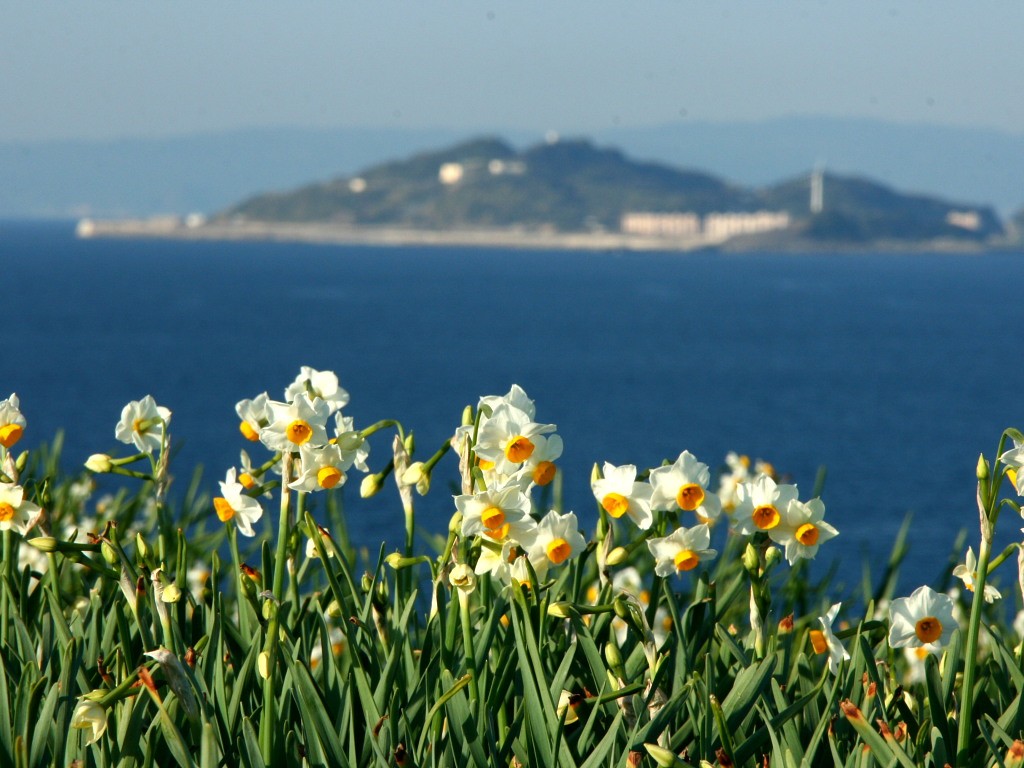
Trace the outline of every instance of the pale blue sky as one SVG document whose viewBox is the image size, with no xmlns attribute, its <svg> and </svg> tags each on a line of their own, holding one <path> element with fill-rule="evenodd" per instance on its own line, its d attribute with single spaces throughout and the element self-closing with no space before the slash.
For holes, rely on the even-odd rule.
<svg viewBox="0 0 1024 768">
<path fill-rule="evenodd" d="M 848 116 L 993 128 L 1024 134 L 1024 3 L 1019 0 L 884 2 L 695 2 L 578 0 L 315 2 L 188 0 L 157 2 L 65 2 L 13 0 L 0 7 L 0 140 L 174 135 L 254 126 L 383 126 L 587 132 L 615 125 L 654 125 L 689 120 L 758 120 L 794 114 Z"/>
</svg>

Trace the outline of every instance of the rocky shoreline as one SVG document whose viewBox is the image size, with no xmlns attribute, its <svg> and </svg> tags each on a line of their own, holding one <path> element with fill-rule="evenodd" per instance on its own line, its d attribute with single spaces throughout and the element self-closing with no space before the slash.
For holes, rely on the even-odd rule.
<svg viewBox="0 0 1024 768">
<path fill-rule="evenodd" d="M 147 219 L 97 220 L 84 219 L 77 224 L 76 233 L 79 238 L 157 238 L 226 241 L 268 241 L 348 245 L 486 247 L 547 250 L 644 251 L 676 252 L 680 253 L 711 249 L 729 252 L 765 251 L 803 253 L 834 251 L 952 252 L 973 254 L 1006 249 L 1009 244 L 983 244 L 958 240 L 848 242 L 822 242 L 812 241 L 781 232 L 758 236 L 738 237 L 726 241 L 714 240 L 698 235 L 671 237 L 612 232 L 562 232 L 521 228 L 492 228 L 445 230 L 431 230 L 394 227 L 355 226 L 330 223 L 301 223 L 249 221 L 209 222 L 171 217 L 158 217 Z M 1019 251 L 1019 246 L 1008 246 Z"/>
</svg>

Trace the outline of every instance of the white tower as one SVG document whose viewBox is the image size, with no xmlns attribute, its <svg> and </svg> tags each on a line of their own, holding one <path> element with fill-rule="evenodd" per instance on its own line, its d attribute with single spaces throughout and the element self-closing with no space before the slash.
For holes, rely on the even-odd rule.
<svg viewBox="0 0 1024 768">
<path fill-rule="evenodd" d="M 811 175 L 810 182 L 810 213 L 817 214 L 823 210 L 824 194 L 824 177 L 823 166 L 819 162 L 815 167 Z"/>
</svg>

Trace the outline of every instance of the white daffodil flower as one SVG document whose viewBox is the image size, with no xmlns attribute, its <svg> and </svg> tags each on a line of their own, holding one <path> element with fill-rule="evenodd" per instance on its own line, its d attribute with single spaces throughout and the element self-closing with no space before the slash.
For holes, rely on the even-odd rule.
<svg viewBox="0 0 1024 768">
<path fill-rule="evenodd" d="M 17 484 L 0 483 L 0 530 L 15 530 L 23 535 L 34 526 L 42 514 L 42 509 L 37 505 L 24 499 L 24 489 Z"/>
<path fill-rule="evenodd" d="M 954 614 L 954 601 L 947 595 L 937 593 L 928 586 L 923 586 L 914 591 L 910 597 L 893 600 L 889 610 L 890 630 L 888 638 L 891 647 L 923 647 L 930 651 L 937 651 L 948 643 L 953 632 L 958 627 Z"/>
<path fill-rule="evenodd" d="M 737 490 L 737 504 L 733 514 L 733 526 L 737 533 L 747 536 L 759 531 L 764 531 L 771 536 L 773 531 L 782 524 L 784 512 L 790 502 L 797 499 L 799 493 L 795 485 L 779 485 L 769 476 L 762 474 L 756 477 L 750 482 L 741 484 Z M 776 531 L 776 537 L 785 532 L 784 528 L 780 531 Z"/>
<path fill-rule="evenodd" d="M 330 414 L 329 404 L 319 397 L 312 399 L 305 393 L 299 393 L 291 403 L 282 403 L 269 400 L 267 405 L 270 415 L 268 425 L 259 431 L 260 439 L 269 449 L 282 452 L 297 451 L 302 445 L 321 446 L 327 444 L 326 422 Z"/>
<path fill-rule="evenodd" d="M 301 394 L 305 394 L 312 398 L 319 398 L 327 403 L 332 413 L 341 409 L 349 403 L 349 393 L 339 386 L 339 379 L 333 371 L 319 371 L 307 366 L 301 366 L 300 371 L 295 380 L 286 389 L 284 395 L 286 401 L 292 402 Z"/>
<path fill-rule="evenodd" d="M 242 435 L 248 440 L 254 442 L 258 441 L 260 430 L 269 424 L 270 415 L 268 407 L 269 398 L 268 393 L 264 392 L 251 399 L 244 399 L 236 403 L 235 409 L 240 420 L 239 429 Z"/>
<path fill-rule="evenodd" d="M 952 572 L 952 575 L 962 580 L 967 591 L 975 592 L 976 580 L 978 578 L 976 557 L 973 552 L 973 549 L 969 547 L 967 551 L 964 564 L 957 565 Z M 1000 592 L 992 585 L 986 584 L 984 588 L 984 598 L 985 602 L 990 603 L 1002 598 Z"/>
<path fill-rule="evenodd" d="M 546 573 L 548 566 L 558 566 L 581 553 L 586 546 L 586 540 L 579 531 L 576 515 L 572 512 L 561 514 L 552 509 L 539 522 L 535 530 L 532 542 L 525 545 L 531 562 L 540 576 L 542 570 Z"/>
<path fill-rule="evenodd" d="M 513 384 L 507 394 L 503 396 L 485 396 L 480 398 L 478 405 L 478 411 L 487 406 L 492 412 L 501 405 L 508 405 L 521 411 L 531 420 L 535 418 L 535 404 L 518 384 Z"/>
<path fill-rule="evenodd" d="M 511 475 L 525 462 L 530 459 L 536 447 L 536 437 L 553 432 L 556 425 L 535 423 L 526 413 L 503 402 L 493 412 L 490 418 L 480 425 L 477 443 L 474 449 L 478 458 L 484 462 L 491 462 L 498 475 Z"/>
<path fill-rule="evenodd" d="M 679 510 L 695 512 L 699 521 L 703 523 L 710 523 L 715 521 L 721 513 L 721 502 L 716 494 L 707 490 L 710 479 L 710 472 L 707 465 L 699 461 L 687 451 L 683 451 L 672 465 L 659 467 L 650 472 L 650 483 L 653 489 L 651 500 L 651 509 L 672 511 Z"/>
<path fill-rule="evenodd" d="M 535 449 L 520 471 L 529 475 L 530 481 L 537 486 L 545 486 L 550 484 L 554 479 L 557 473 L 557 468 L 555 461 L 562 455 L 563 447 L 563 440 L 559 435 L 555 434 L 547 437 L 538 436 L 534 438 L 535 444 Z"/>
<path fill-rule="evenodd" d="M 1024 464 L 1024 443 L 1020 443 L 1015 438 L 1013 441 L 1014 447 L 1001 455 L 998 460 L 1008 467 L 1008 474 L 1019 496 L 1024 496 L 1024 472 L 1020 471 Z"/>
<path fill-rule="evenodd" d="M 729 472 L 724 472 L 720 475 L 718 493 L 723 509 L 730 513 L 738 503 L 737 492 L 739 485 L 749 480 L 750 476 L 750 458 L 745 455 L 740 455 L 735 452 L 729 452 L 724 459 Z"/>
<path fill-rule="evenodd" d="M 816 555 L 820 544 L 838 535 L 838 531 L 824 520 L 825 507 L 819 498 L 814 498 L 805 503 L 795 499 L 790 501 L 783 511 L 783 519 L 781 524 L 769 532 L 771 538 L 784 546 L 787 559 L 791 566 L 800 558 L 813 559 Z"/>
<path fill-rule="evenodd" d="M 655 560 L 655 573 L 663 577 L 695 569 L 702 561 L 715 557 L 718 553 L 710 548 L 710 527 L 704 523 L 690 528 L 680 527 L 665 537 L 651 539 L 647 542 L 648 548 Z"/>
<path fill-rule="evenodd" d="M 236 471 L 234 467 L 227 471 L 225 480 L 219 483 L 222 495 L 214 498 L 213 502 L 215 511 L 218 517 L 222 522 L 227 523 L 233 519 L 238 527 L 239 532 L 248 537 L 253 537 L 255 533 L 252 525 L 261 518 L 263 511 L 259 501 L 249 496 L 245 495 L 243 486 L 236 481 Z"/>
<path fill-rule="evenodd" d="M 139 401 L 132 401 L 123 407 L 120 420 L 115 429 L 115 438 L 124 444 L 134 444 L 139 451 L 152 454 L 160 451 L 165 431 L 171 418 L 171 412 L 167 407 L 158 406 L 150 394 Z"/>
<path fill-rule="evenodd" d="M 323 447 L 304 445 L 300 446 L 300 470 L 297 479 L 288 485 L 292 489 L 307 493 L 342 486 L 346 479 L 346 472 L 351 466 L 355 453 L 346 454 L 338 444 L 332 444 Z"/>
<path fill-rule="evenodd" d="M 510 538 L 519 542 L 530 533 L 536 524 L 530 516 L 531 503 L 518 484 L 512 483 L 496 489 L 489 488 L 475 494 L 465 494 L 453 497 L 456 507 L 463 516 L 461 533 L 463 537 L 478 535 L 484 536 L 496 542 L 502 542 Z"/>
<path fill-rule="evenodd" d="M 336 551 L 328 530 L 319 526 L 317 533 L 320 537 L 323 548 L 329 559 L 335 557 Z M 305 554 L 308 559 L 314 559 L 319 558 L 319 554 L 315 542 L 314 538 L 308 538 L 305 547 Z"/>
<path fill-rule="evenodd" d="M 20 403 L 16 394 L 12 393 L 7 399 L 0 401 L 0 445 L 7 449 L 13 447 L 21 438 L 27 425 L 26 421 L 20 410 Z"/>
<path fill-rule="evenodd" d="M 850 658 L 849 654 L 832 631 L 832 626 L 842 604 L 838 603 L 832 606 L 825 616 L 819 617 L 822 630 L 810 630 L 810 640 L 815 652 L 819 654 L 825 653 L 829 654 L 828 666 L 831 673 L 838 674 L 839 665 Z"/>
<path fill-rule="evenodd" d="M 72 728 L 90 730 L 90 738 L 86 741 L 87 746 L 96 742 L 104 733 L 107 727 L 107 713 L 103 706 L 96 701 L 86 698 L 80 698 L 73 711 L 70 724 Z"/>
<path fill-rule="evenodd" d="M 599 504 L 613 518 L 627 516 L 642 530 L 647 530 L 653 522 L 651 503 L 653 488 L 649 483 L 636 482 L 637 468 L 632 464 L 617 466 L 605 461 L 602 472 L 603 477 L 592 481 L 592 491 Z"/>
</svg>

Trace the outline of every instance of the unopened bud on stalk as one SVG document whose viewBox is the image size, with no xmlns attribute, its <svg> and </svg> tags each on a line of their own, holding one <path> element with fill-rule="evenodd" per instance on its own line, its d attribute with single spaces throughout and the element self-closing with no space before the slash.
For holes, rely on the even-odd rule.
<svg viewBox="0 0 1024 768">
<path fill-rule="evenodd" d="M 461 531 L 463 520 L 463 515 L 461 511 L 456 511 L 451 518 L 448 527 L 449 533 L 453 533 L 457 534 Z"/>
<path fill-rule="evenodd" d="M 119 556 L 115 548 L 111 544 L 104 540 L 101 545 L 101 554 L 106 562 L 111 565 L 117 565 L 120 560 Z"/>
<path fill-rule="evenodd" d="M 550 617 L 561 619 L 570 619 L 578 615 L 578 612 L 573 604 L 567 601 L 557 601 L 552 603 L 548 606 L 547 613 Z"/>
<path fill-rule="evenodd" d="M 106 454 L 98 454 L 91 455 L 86 461 L 84 466 L 90 471 L 96 473 L 108 473 L 112 470 L 113 466 L 111 457 Z"/>
<path fill-rule="evenodd" d="M 628 557 L 628 550 L 622 546 L 616 547 L 610 551 L 606 559 L 607 566 L 616 566 L 626 561 Z"/>
<path fill-rule="evenodd" d="M 781 561 L 783 554 L 781 550 L 775 547 L 772 547 L 767 550 L 765 557 L 766 565 L 766 571 L 770 569 Z"/>
<path fill-rule="evenodd" d="M 23 451 L 18 457 L 15 464 L 16 469 L 19 473 L 23 472 L 27 464 L 29 453 L 28 451 Z"/>
<path fill-rule="evenodd" d="M 605 645 L 604 652 L 605 659 L 609 667 L 616 677 L 621 680 L 625 680 L 625 671 L 622 657 L 618 647 L 615 642 L 610 642 Z"/>
<path fill-rule="evenodd" d="M 473 424 L 474 418 L 473 407 L 470 405 L 466 405 L 463 410 L 461 420 L 461 426 L 467 426 Z"/>
<path fill-rule="evenodd" d="M 360 494 L 362 498 L 370 498 L 377 494 L 381 489 L 383 485 L 383 478 L 379 473 L 368 475 L 362 480 L 360 487 Z"/>
<path fill-rule="evenodd" d="M 39 551 L 45 553 L 50 553 L 58 551 L 58 546 L 59 542 L 53 537 L 37 537 L 27 541 L 27 543 Z"/>
<path fill-rule="evenodd" d="M 413 462 L 402 475 L 402 484 L 409 486 L 415 486 L 418 494 L 424 496 L 429 490 L 431 477 L 423 462 Z"/>
<path fill-rule="evenodd" d="M 341 607 L 337 600 L 332 600 L 328 605 L 326 609 L 326 613 L 329 617 L 334 618 L 339 618 L 342 616 L 342 612 Z"/>
<path fill-rule="evenodd" d="M 644 748 L 660 768 L 674 768 L 680 765 L 684 765 L 676 756 L 673 752 L 656 744 L 643 744 Z"/>
<path fill-rule="evenodd" d="M 752 544 L 748 543 L 743 553 L 742 562 L 745 569 L 751 576 L 757 576 L 760 564 L 758 554 L 756 549 Z"/>
<path fill-rule="evenodd" d="M 149 555 L 149 548 L 145 540 L 140 533 L 136 533 L 136 547 L 139 558 L 143 560 Z"/>
<path fill-rule="evenodd" d="M 266 651 L 262 651 L 258 657 L 257 663 L 260 676 L 264 679 L 270 679 L 270 654 Z"/>
<path fill-rule="evenodd" d="M 406 557 L 396 551 L 385 558 L 385 563 L 396 570 L 403 568 L 431 561 L 428 557 L 424 556 Z"/>
<path fill-rule="evenodd" d="M 983 454 L 979 454 L 979 456 L 976 468 L 976 476 L 979 481 L 983 481 L 988 479 L 990 472 L 990 466 Z"/>
<path fill-rule="evenodd" d="M 410 456 L 414 453 L 415 447 L 415 440 L 413 432 L 409 432 L 406 436 L 403 442 L 404 447 L 406 451 Z"/>
</svg>

